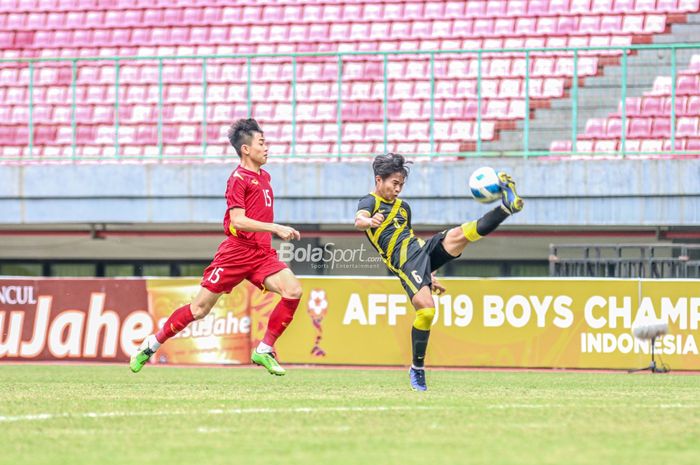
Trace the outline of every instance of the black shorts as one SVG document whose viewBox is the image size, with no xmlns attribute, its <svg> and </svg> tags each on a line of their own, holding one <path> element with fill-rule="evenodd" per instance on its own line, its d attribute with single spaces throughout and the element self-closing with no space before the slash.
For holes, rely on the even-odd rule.
<svg viewBox="0 0 700 465">
<path fill-rule="evenodd" d="M 400 279 L 402 285 L 409 296 L 411 300 L 419 290 L 425 286 L 431 286 L 432 282 L 432 278 L 431 273 L 441 267 L 445 264 L 459 257 L 450 255 L 444 248 L 442 243 L 446 235 L 447 231 L 442 231 L 428 239 L 419 252 L 412 257 L 399 269 L 399 273 L 394 272 Z"/>
</svg>

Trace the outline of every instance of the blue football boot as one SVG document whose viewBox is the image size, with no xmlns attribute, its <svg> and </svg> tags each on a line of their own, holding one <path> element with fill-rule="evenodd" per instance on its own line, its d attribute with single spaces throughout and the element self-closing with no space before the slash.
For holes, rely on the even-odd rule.
<svg viewBox="0 0 700 465">
<path fill-rule="evenodd" d="M 409 376 L 411 387 L 414 391 L 426 391 L 427 389 L 425 375 L 425 370 L 422 368 L 418 369 L 418 368 L 411 367 L 409 371 Z"/>
<path fill-rule="evenodd" d="M 512 214 L 519 212 L 524 208 L 524 201 L 517 193 L 515 189 L 515 181 L 506 172 L 499 172 L 498 175 L 501 187 L 502 195 L 502 204 L 505 209 Z"/>
</svg>

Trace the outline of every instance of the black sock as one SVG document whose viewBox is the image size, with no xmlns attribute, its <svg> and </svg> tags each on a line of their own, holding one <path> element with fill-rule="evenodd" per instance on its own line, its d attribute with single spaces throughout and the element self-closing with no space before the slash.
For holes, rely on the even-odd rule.
<svg viewBox="0 0 700 465">
<path fill-rule="evenodd" d="M 411 338 L 412 338 L 413 356 L 412 362 L 414 367 L 420 368 L 424 366 L 424 361 L 427 348 L 430 331 L 421 330 L 414 327 L 412 327 Z"/>
<path fill-rule="evenodd" d="M 484 236 L 495 230 L 502 222 L 510 216 L 510 214 L 506 212 L 500 206 L 488 212 L 478 220 L 476 228 L 477 232 L 480 236 Z"/>
</svg>

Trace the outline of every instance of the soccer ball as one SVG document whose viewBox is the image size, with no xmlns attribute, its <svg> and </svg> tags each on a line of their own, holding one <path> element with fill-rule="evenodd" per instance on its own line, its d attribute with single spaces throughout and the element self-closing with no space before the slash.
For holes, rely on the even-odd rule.
<svg viewBox="0 0 700 465">
<path fill-rule="evenodd" d="M 472 196 L 478 201 L 482 203 L 490 203 L 501 199 L 501 188 L 497 172 L 492 167 L 481 167 L 473 172 L 469 179 L 469 186 Z"/>
</svg>

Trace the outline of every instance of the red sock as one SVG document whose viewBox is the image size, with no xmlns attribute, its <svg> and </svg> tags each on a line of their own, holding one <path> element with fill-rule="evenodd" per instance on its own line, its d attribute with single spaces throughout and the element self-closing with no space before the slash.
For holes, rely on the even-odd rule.
<svg viewBox="0 0 700 465">
<path fill-rule="evenodd" d="M 269 319 L 266 333 L 263 339 L 263 342 L 268 345 L 273 346 L 277 340 L 285 330 L 292 320 L 295 312 L 301 299 L 292 299 L 282 298 L 272 312 Z"/>
<path fill-rule="evenodd" d="M 164 325 L 156 334 L 156 338 L 159 343 L 163 343 L 178 333 L 194 320 L 189 304 L 175 310 L 168 319 Z"/>
</svg>

